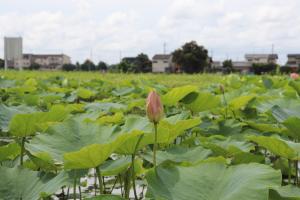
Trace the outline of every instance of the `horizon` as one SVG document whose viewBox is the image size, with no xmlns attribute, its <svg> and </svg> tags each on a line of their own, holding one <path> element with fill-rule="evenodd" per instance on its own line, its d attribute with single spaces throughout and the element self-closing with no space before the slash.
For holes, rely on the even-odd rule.
<svg viewBox="0 0 300 200">
<path fill-rule="evenodd" d="M 222 61 L 228 58 L 234 60 L 244 60 L 244 54 L 251 53 L 272 53 L 272 45 L 274 45 L 274 53 L 279 54 L 279 64 L 286 64 L 287 54 L 300 53 L 300 39 L 297 37 L 300 33 L 298 9 L 300 6 L 300 2 L 296 0 L 267 0 L 263 2 L 256 0 L 249 2 L 243 2 L 236 0 L 216 0 L 212 2 L 208 0 L 197 1 L 193 0 L 177 0 L 173 1 L 169 0 L 145 2 L 134 0 L 124 1 L 112 0 L 108 2 L 92 0 L 67 0 L 62 2 L 57 0 L 46 0 L 42 2 L 35 0 L 30 0 L 25 2 L 16 0 L 11 1 L 3 0 L 0 10 L 0 24 L 1 28 L 0 37 L 0 57 L 3 57 L 3 37 L 22 37 L 24 53 L 44 54 L 57 53 L 63 53 L 71 56 L 73 64 L 77 61 L 82 62 L 86 59 L 90 59 L 96 63 L 101 60 L 111 64 L 118 62 L 121 57 L 131 57 L 141 53 L 146 53 L 151 59 L 154 54 L 162 54 L 166 42 L 166 52 L 170 53 L 181 46 L 186 42 L 193 40 L 207 49 L 215 61 Z"/>
</svg>

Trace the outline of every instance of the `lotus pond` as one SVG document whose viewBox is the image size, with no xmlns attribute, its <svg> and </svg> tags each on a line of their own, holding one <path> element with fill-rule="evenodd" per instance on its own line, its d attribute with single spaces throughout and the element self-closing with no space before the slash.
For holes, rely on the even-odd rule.
<svg viewBox="0 0 300 200">
<path fill-rule="evenodd" d="M 0 200 L 77 199 L 104 200 L 141 199 L 174 200 L 291 200 L 300 199 L 299 179 L 300 141 L 300 80 L 293 80 L 286 76 L 190 75 L 133 75 L 119 74 L 44 72 L 0 72 Z M 154 90 L 160 95 L 164 108 L 164 116 L 157 125 L 157 145 L 155 145 L 155 127 L 146 116 L 146 96 Z M 156 165 L 153 164 L 153 150 L 156 146 Z"/>
</svg>

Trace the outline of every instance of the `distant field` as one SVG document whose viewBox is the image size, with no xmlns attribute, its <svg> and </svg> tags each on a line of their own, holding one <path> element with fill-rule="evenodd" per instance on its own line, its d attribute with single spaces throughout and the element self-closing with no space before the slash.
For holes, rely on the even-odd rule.
<svg viewBox="0 0 300 200">
<path fill-rule="evenodd" d="M 87 81 L 93 79 L 98 79 L 114 83 L 119 84 L 123 82 L 134 80 L 148 80 L 170 86 L 177 86 L 182 85 L 193 84 L 198 86 L 203 87 L 207 86 L 208 84 L 215 83 L 219 82 L 223 80 L 225 76 L 221 75 L 211 74 L 198 74 L 194 75 L 180 74 L 121 74 L 123 73 L 117 74 L 110 73 L 90 72 L 76 72 L 44 71 L 21 71 L 23 72 L 15 71 L 0 71 L 0 75 L 6 76 L 10 79 L 26 79 L 31 77 L 39 79 L 43 79 L 58 76 L 62 76 L 67 78 L 76 79 L 82 81 Z"/>
</svg>

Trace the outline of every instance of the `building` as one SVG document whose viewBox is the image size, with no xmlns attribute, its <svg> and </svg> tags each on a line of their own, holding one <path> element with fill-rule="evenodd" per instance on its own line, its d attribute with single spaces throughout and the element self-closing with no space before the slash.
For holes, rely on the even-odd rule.
<svg viewBox="0 0 300 200">
<path fill-rule="evenodd" d="M 289 54 L 287 55 L 288 59 L 286 65 L 286 67 L 289 67 L 294 69 L 298 69 L 300 66 L 300 54 Z"/>
<path fill-rule="evenodd" d="M 70 64 L 71 62 L 71 58 L 68 56 L 64 54 L 23 54 L 23 58 L 22 63 L 23 61 L 23 67 L 26 68 L 30 67 L 31 64 L 35 63 L 40 65 L 41 67 L 41 69 L 48 70 L 54 69 L 57 70 L 61 69 L 64 64 Z"/>
<path fill-rule="evenodd" d="M 247 73 L 251 71 L 252 65 L 253 63 L 246 61 L 234 61 L 232 62 L 233 68 L 235 71 L 239 71 L 241 73 Z"/>
<path fill-rule="evenodd" d="M 276 54 L 246 54 L 245 57 L 245 59 L 249 62 L 253 64 L 256 63 L 266 64 L 271 63 L 277 63 L 278 57 L 278 55 Z"/>
<path fill-rule="evenodd" d="M 156 73 L 165 72 L 170 72 L 174 70 L 174 68 L 173 70 L 174 65 L 172 61 L 172 55 L 170 54 L 157 54 L 153 56 L 152 61 L 152 72 Z"/>
<path fill-rule="evenodd" d="M 220 61 L 212 61 L 211 64 L 211 69 L 215 72 L 222 72 L 223 68 L 223 63 Z"/>
<path fill-rule="evenodd" d="M 10 68 L 18 69 L 27 68 L 34 63 L 41 65 L 41 69 L 61 69 L 64 64 L 70 64 L 72 59 L 68 56 L 64 54 L 23 54 L 23 42 L 22 37 L 4 37 L 4 53 L 5 69 Z"/>
<path fill-rule="evenodd" d="M 5 69 L 10 68 L 16 68 L 21 69 L 22 67 L 22 61 L 23 49 L 22 38 L 20 37 L 4 37 L 4 55 Z"/>
</svg>

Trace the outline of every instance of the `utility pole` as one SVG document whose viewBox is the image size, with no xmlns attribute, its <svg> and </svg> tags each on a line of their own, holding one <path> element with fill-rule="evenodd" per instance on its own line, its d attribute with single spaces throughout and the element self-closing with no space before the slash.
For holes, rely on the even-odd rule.
<svg viewBox="0 0 300 200">
<path fill-rule="evenodd" d="M 163 53 L 165 56 L 166 52 L 166 47 L 167 45 L 165 41 L 163 44 Z"/>
</svg>

